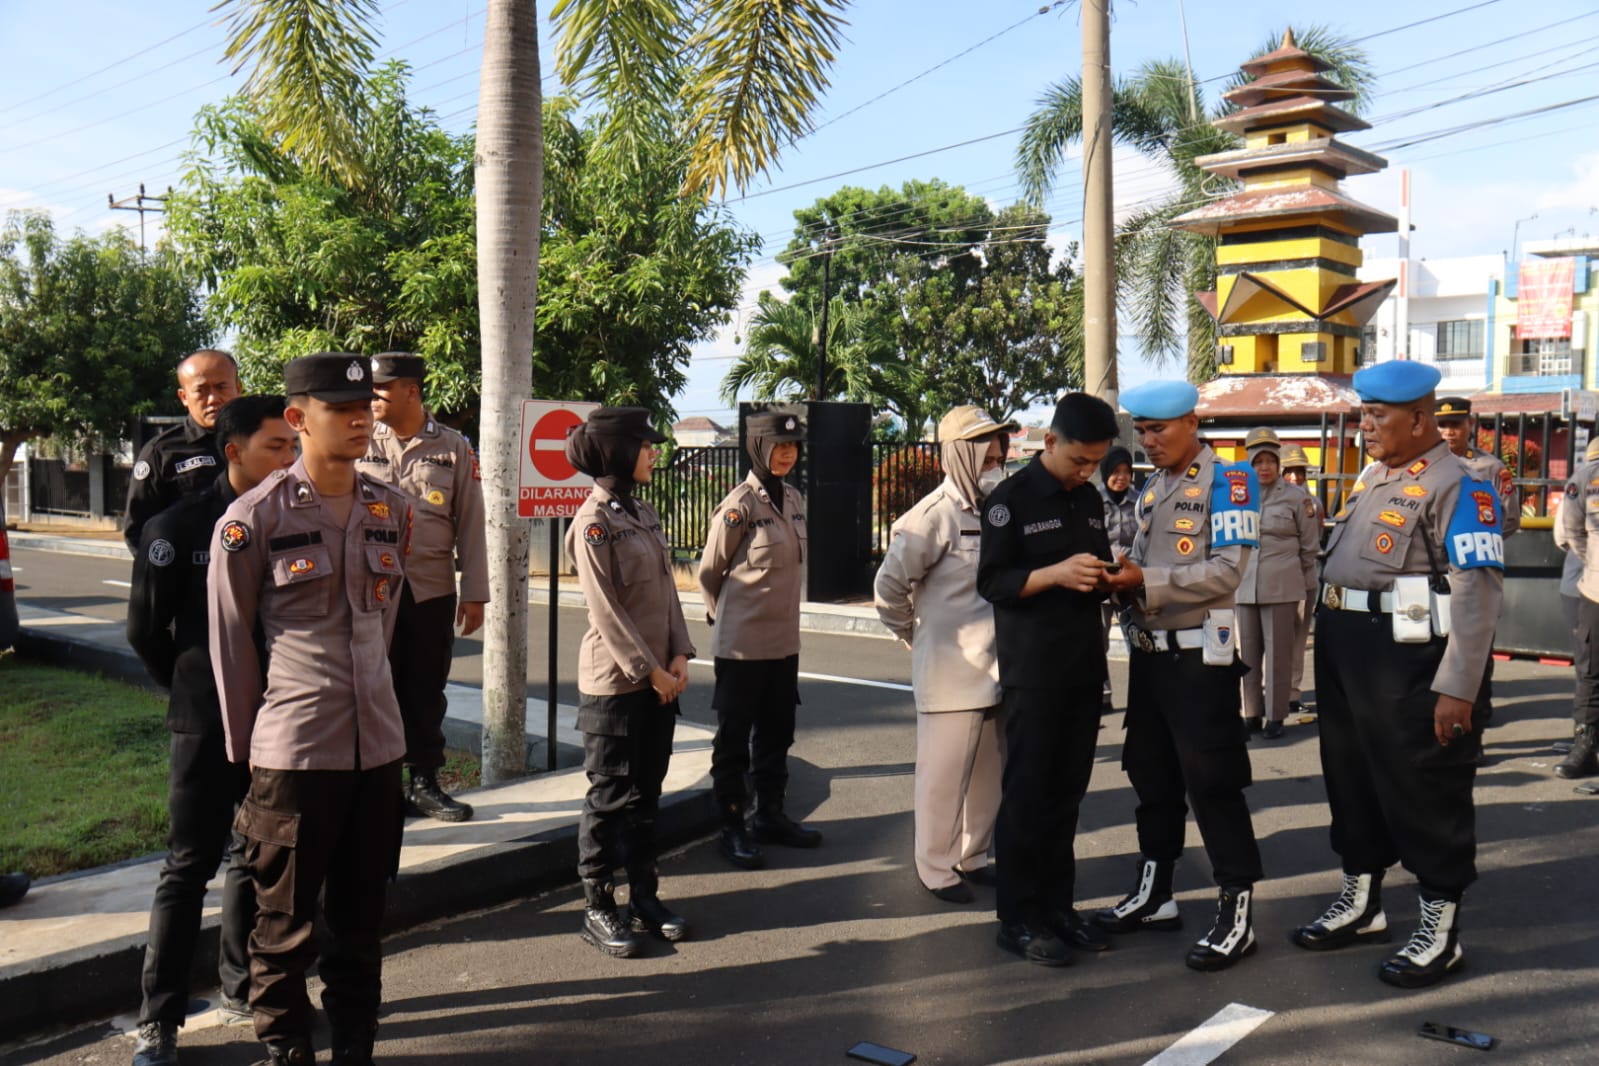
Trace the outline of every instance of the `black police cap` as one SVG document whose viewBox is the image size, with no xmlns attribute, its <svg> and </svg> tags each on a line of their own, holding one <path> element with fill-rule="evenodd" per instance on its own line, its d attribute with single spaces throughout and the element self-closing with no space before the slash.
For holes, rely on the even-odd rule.
<svg viewBox="0 0 1599 1066">
<path fill-rule="evenodd" d="M 1471 401 L 1464 397 L 1452 396 L 1439 398 L 1436 403 L 1434 414 L 1436 418 L 1463 418 L 1470 414 L 1472 407 Z"/>
<path fill-rule="evenodd" d="M 290 361 L 284 368 L 284 393 L 289 396 L 307 394 L 326 403 L 336 404 L 373 399 L 370 359 L 357 354 L 328 352 L 299 357 Z"/>
<path fill-rule="evenodd" d="M 806 439 L 806 428 L 804 422 L 793 413 L 780 411 L 765 411 L 749 415 L 746 420 L 746 432 L 750 436 L 774 443 L 801 442 Z"/>
<path fill-rule="evenodd" d="M 601 407 L 592 412 L 587 419 L 588 434 L 641 440 L 653 443 L 664 443 L 668 438 L 654 429 L 651 423 L 651 413 L 645 407 Z"/>
<path fill-rule="evenodd" d="M 378 355 L 372 359 L 372 379 L 374 383 L 383 383 L 399 379 L 424 379 L 426 372 L 426 365 L 423 358 L 412 353 L 402 352 L 391 352 Z"/>
</svg>

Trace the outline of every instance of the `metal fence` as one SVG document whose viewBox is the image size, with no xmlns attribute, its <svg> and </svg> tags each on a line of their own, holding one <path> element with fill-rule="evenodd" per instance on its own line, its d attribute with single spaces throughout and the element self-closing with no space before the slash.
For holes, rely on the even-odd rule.
<svg viewBox="0 0 1599 1066">
<path fill-rule="evenodd" d="M 703 550 L 710 521 L 718 505 L 741 479 L 739 468 L 740 449 L 736 446 L 677 448 L 664 464 L 654 470 L 650 484 L 639 487 L 639 496 L 651 504 L 661 516 L 664 531 L 674 555 L 698 556 Z"/>
<path fill-rule="evenodd" d="M 876 442 L 872 445 L 873 559 L 880 562 L 886 551 L 893 522 L 937 486 L 943 478 L 939 444 L 925 442 L 903 443 Z"/>
</svg>

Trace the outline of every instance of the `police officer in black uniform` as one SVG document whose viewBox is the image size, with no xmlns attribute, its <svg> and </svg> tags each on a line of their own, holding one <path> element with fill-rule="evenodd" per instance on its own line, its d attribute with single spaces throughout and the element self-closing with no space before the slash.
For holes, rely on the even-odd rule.
<svg viewBox="0 0 1599 1066">
<path fill-rule="evenodd" d="M 169 850 L 152 903 L 142 979 L 143 996 L 133 1066 L 169 1066 L 176 1061 L 176 1030 L 182 1025 L 188 1006 L 189 982 L 207 885 L 220 863 L 236 807 L 249 787 L 249 768 L 228 761 L 209 647 L 206 583 L 211 537 L 218 519 L 237 496 L 295 459 L 294 436 L 283 416 L 285 404 L 280 396 L 254 396 L 236 398 L 216 418 L 216 437 L 223 443 L 227 469 L 202 491 L 181 500 L 145 523 L 134 563 L 126 635 L 154 681 L 170 690 Z M 224 1016 L 248 1021 L 248 937 L 255 920 L 255 894 L 236 851 L 224 880 L 219 968 Z"/>
<path fill-rule="evenodd" d="M 204 348 L 185 357 L 177 367 L 177 395 L 189 415 L 184 423 L 157 434 L 140 452 L 133 468 L 125 510 L 124 537 L 130 551 L 138 552 L 142 525 L 180 499 L 205 489 L 216 480 L 224 465 L 214 431 L 217 416 L 226 404 L 239 395 L 237 364 L 230 352 Z"/>
<path fill-rule="evenodd" d="M 1100 494 L 1090 480 L 1118 431 L 1114 410 L 1095 397 L 1076 392 L 1060 399 L 1041 453 L 986 498 L 976 588 L 994 607 L 999 670 L 1006 715 L 1006 757 L 996 835 L 998 945 L 1032 962 L 1055 967 L 1067 963 L 1066 942 L 1083 950 L 1103 951 L 1108 940 L 1074 910 L 1074 842 L 1079 808 L 1091 775 L 1106 666 L 1100 618 L 1104 567 L 1112 559 Z"/>
</svg>

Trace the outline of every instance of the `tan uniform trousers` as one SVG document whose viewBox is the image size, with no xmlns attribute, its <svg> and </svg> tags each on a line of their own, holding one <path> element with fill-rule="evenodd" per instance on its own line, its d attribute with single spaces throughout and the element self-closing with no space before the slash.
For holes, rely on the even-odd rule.
<svg viewBox="0 0 1599 1066">
<path fill-rule="evenodd" d="M 929 889 L 949 887 L 960 879 L 956 869 L 970 873 L 986 865 L 1001 797 L 1004 726 L 1003 707 L 997 706 L 984 710 L 917 713 L 917 745 L 914 796 L 915 862 L 921 882 Z"/>
<path fill-rule="evenodd" d="M 1259 718 L 1265 712 L 1271 721 L 1281 721 L 1286 717 L 1292 682 L 1298 604 L 1291 602 L 1272 604 L 1236 604 L 1236 619 L 1241 657 L 1250 672 L 1242 678 L 1242 713 L 1247 718 Z"/>
</svg>

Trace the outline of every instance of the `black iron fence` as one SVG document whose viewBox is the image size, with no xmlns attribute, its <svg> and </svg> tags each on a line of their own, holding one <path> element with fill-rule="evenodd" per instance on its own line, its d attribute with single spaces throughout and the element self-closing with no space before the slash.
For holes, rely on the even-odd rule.
<svg viewBox="0 0 1599 1066">
<path fill-rule="evenodd" d="M 740 480 L 739 463 L 740 449 L 735 446 L 682 448 L 675 450 L 666 462 L 655 469 L 650 484 L 640 487 L 639 495 L 653 506 L 661 516 L 664 532 L 674 553 L 696 558 L 703 550 L 710 520 L 720 502 Z"/>
<path fill-rule="evenodd" d="M 876 442 L 872 445 L 873 552 L 874 560 L 881 560 L 886 551 L 893 522 L 937 486 L 943 478 L 939 444 L 925 442 L 903 443 Z"/>
</svg>

